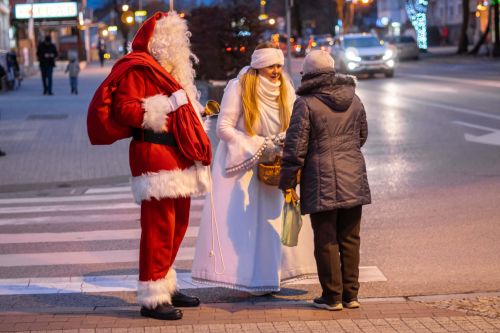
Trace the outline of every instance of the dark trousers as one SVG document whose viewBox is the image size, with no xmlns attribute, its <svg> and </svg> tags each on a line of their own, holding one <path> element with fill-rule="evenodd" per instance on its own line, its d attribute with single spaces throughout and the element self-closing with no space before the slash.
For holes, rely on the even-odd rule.
<svg viewBox="0 0 500 333">
<path fill-rule="evenodd" d="M 362 205 L 347 209 L 339 209 L 312 214 L 310 215 L 314 234 L 315 256 L 320 283 L 323 291 L 322 297 L 330 302 L 336 302 L 357 300 L 359 285 L 360 237 L 360 226 L 362 211 Z"/>
<path fill-rule="evenodd" d="M 70 77 L 70 81 L 71 93 L 78 93 L 78 77 Z"/>
<path fill-rule="evenodd" d="M 40 69 L 41 69 L 42 81 L 44 90 L 44 94 L 48 94 L 46 93 L 52 94 L 52 85 L 53 67 L 51 66 L 41 66 Z"/>
</svg>

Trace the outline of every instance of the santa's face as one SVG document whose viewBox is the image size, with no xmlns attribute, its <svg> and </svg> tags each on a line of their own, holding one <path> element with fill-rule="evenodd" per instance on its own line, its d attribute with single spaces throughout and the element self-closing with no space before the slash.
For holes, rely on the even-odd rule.
<svg viewBox="0 0 500 333">
<path fill-rule="evenodd" d="M 282 65 L 276 64 L 275 64 L 258 70 L 258 73 L 270 81 L 274 83 L 277 83 L 280 79 L 282 72 Z"/>
</svg>

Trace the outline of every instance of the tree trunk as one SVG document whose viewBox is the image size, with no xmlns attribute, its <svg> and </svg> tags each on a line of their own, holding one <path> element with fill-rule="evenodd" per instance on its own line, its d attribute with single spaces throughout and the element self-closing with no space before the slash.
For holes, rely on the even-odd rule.
<svg viewBox="0 0 500 333">
<path fill-rule="evenodd" d="M 494 6 L 494 26 L 495 38 L 493 50 L 493 56 L 496 57 L 500 57 L 500 30 L 499 26 L 500 22 L 499 17 L 500 14 L 499 5 L 500 0 L 496 0 Z"/>
<path fill-rule="evenodd" d="M 459 54 L 463 54 L 468 52 L 468 38 L 467 33 L 469 22 L 469 14 L 470 0 L 462 0 L 462 13 L 463 13 L 461 30 L 460 32 L 460 36 L 457 53 Z"/>
<path fill-rule="evenodd" d="M 491 6 L 488 10 L 488 19 L 487 26 L 481 37 L 473 48 L 469 53 L 469 54 L 473 55 L 477 55 L 481 47 L 484 43 L 486 41 L 487 37 L 490 32 L 490 29 L 492 17 L 492 8 Z"/>
<path fill-rule="evenodd" d="M 303 30 L 302 27 L 301 6 L 301 1 L 297 0 L 294 1 L 294 5 L 292 8 L 292 31 L 296 29 L 297 35 L 297 37 L 302 37 Z"/>
</svg>

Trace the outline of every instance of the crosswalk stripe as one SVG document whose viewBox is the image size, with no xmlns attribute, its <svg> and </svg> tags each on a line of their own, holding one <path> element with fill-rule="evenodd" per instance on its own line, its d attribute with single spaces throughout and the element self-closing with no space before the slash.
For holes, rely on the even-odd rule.
<svg viewBox="0 0 500 333">
<path fill-rule="evenodd" d="M 76 216 L 74 215 L 39 216 L 35 217 L 23 218 L 18 217 L 0 218 L 0 226 L 15 225 L 47 224 L 80 223 L 89 223 L 110 221 L 111 222 L 138 221 L 139 217 L 139 212 L 137 211 L 136 213 L 122 214 L 88 214 Z"/>
<path fill-rule="evenodd" d="M 137 262 L 139 257 L 139 249 L 132 250 L 119 250 L 97 251 L 64 252 L 44 253 L 17 253 L 4 255 L 0 255 L 0 267 L 8 267 L 58 265 L 100 264 L 118 263 L 133 262 Z M 181 247 L 175 260 L 180 261 L 192 260 L 194 256 L 195 247 Z"/>
<path fill-rule="evenodd" d="M 117 186 L 117 187 L 97 188 L 91 188 L 85 191 L 87 192 L 84 193 L 89 194 L 99 194 L 108 193 L 127 192 L 131 192 L 131 187 L 129 186 Z"/>
<path fill-rule="evenodd" d="M 140 219 L 139 212 L 133 212 L 129 214 L 106 214 L 78 215 L 44 216 L 25 218 L 0 218 L 0 226 L 15 225 L 47 224 L 58 224 L 69 223 L 71 224 L 105 222 L 118 222 L 135 221 L 139 224 L 138 220 Z M 202 211 L 194 209 L 190 213 L 190 223 L 201 219 Z"/>
<path fill-rule="evenodd" d="M 131 291 L 136 291 L 137 285 L 138 275 L 134 274 L 128 275 L 88 276 L 71 277 L 39 278 L 0 279 L 0 295 L 50 294 L 79 293 Z M 375 266 L 360 266 L 359 282 L 383 282 L 387 280 L 380 270 Z M 179 289 L 213 288 L 215 286 L 208 284 L 202 284 L 191 280 L 191 272 L 177 272 L 177 284 Z M 313 278 L 296 280 L 283 286 L 298 285 L 304 285 L 319 284 L 318 278 Z"/>
<path fill-rule="evenodd" d="M 80 195 L 76 196 L 56 197 L 42 197 L 24 198 L 20 198 L 0 199 L 0 205 L 13 204 L 20 204 L 41 203 L 64 202 L 78 202 L 99 201 L 116 200 L 120 200 L 125 199 L 129 201 L 133 201 L 133 197 L 132 194 L 113 194 L 109 195 Z"/>
<path fill-rule="evenodd" d="M 97 210 L 95 211 L 105 210 L 137 209 L 139 206 L 134 203 L 106 203 L 104 204 L 80 205 L 67 205 L 39 206 L 8 207 L 0 207 L 0 214 L 8 214 L 31 213 L 41 213 L 58 212 L 79 211 Z"/>
<path fill-rule="evenodd" d="M 66 242 L 89 241 L 118 240 L 139 239 L 141 233 L 140 229 L 122 229 L 118 230 L 99 230 L 80 232 L 43 233 L 27 233 L 5 234 L 1 234 L 0 244 L 38 243 L 55 242 Z M 185 237 L 197 237 L 199 229 L 199 227 L 192 226 L 194 227 L 188 227 Z"/>
</svg>

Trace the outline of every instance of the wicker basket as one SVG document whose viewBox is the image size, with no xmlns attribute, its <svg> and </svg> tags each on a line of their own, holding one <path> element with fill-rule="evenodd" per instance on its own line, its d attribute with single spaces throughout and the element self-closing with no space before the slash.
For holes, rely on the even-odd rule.
<svg viewBox="0 0 500 333">
<path fill-rule="evenodd" d="M 277 186 L 279 185 L 281 166 L 281 161 L 278 156 L 273 163 L 258 163 L 258 179 L 264 183 L 271 186 Z M 300 184 L 301 170 L 299 170 L 297 174 L 297 184 Z"/>
<path fill-rule="evenodd" d="M 280 163 L 280 159 L 277 157 L 273 163 L 258 163 L 258 179 L 264 183 L 271 186 L 278 186 L 280 177 L 280 172 L 281 168 Z"/>
</svg>

